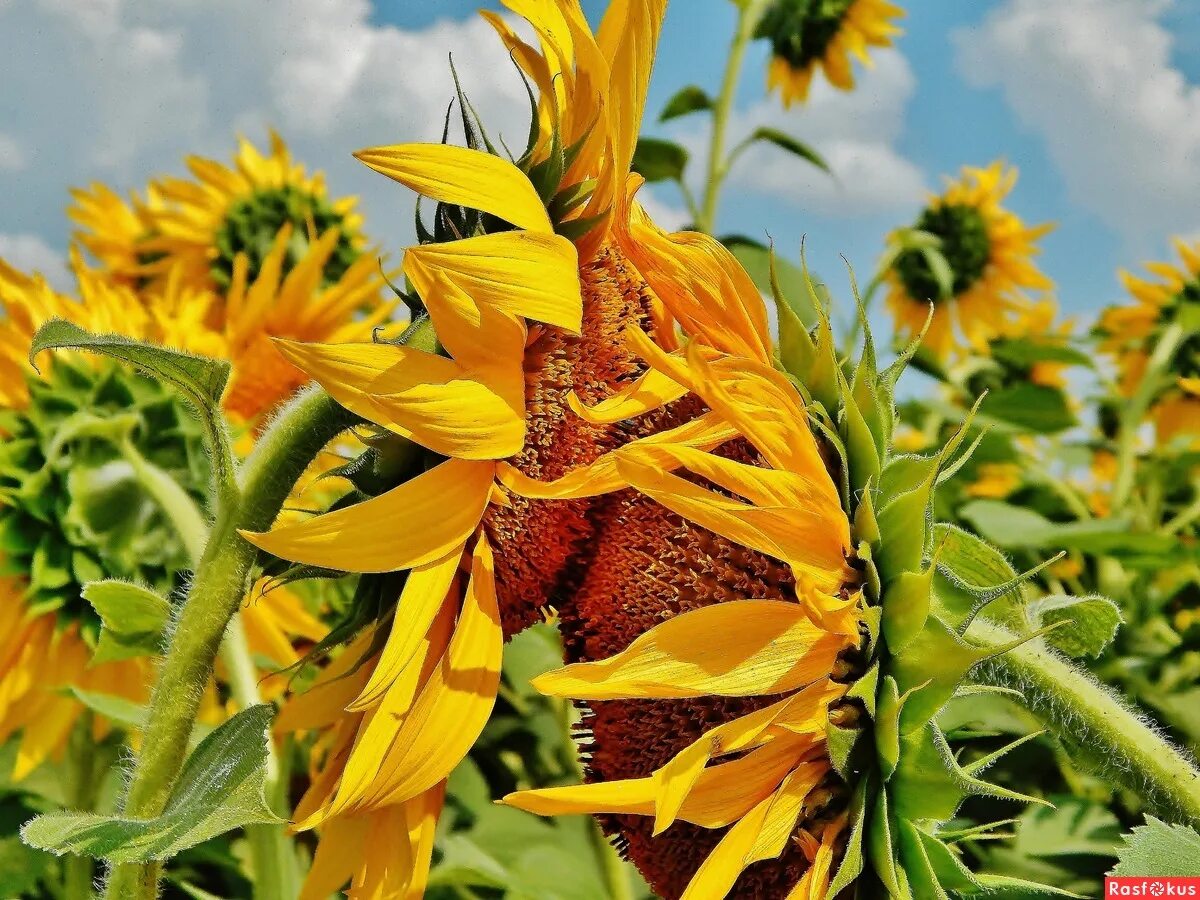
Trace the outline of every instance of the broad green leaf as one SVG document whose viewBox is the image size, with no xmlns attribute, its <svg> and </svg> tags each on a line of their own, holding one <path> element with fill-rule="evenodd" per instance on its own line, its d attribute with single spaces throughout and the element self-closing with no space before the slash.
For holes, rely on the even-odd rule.
<svg viewBox="0 0 1200 900">
<path fill-rule="evenodd" d="M 752 133 L 746 142 L 763 142 L 772 144 L 797 156 L 826 172 L 832 175 L 832 171 L 824 158 L 811 147 L 793 136 L 774 128 L 761 126 Z"/>
<path fill-rule="evenodd" d="M 713 99 L 701 88 L 695 85 L 687 85 L 679 90 L 665 105 L 659 117 L 659 121 L 663 122 L 690 114 L 695 112 L 712 109 L 714 105 Z"/>
<path fill-rule="evenodd" d="M 1018 367 L 1025 367 L 1039 362 L 1060 363 L 1066 365 L 1092 368 L 1094 364 L 1092 357 L 1080 350 L 1062 343 L 1047 343 L 1042 341 L 1015 339 L 1005 339 L 992 342 L 990 346 L 990 352 L 993 358 Z"/>
<path fill-rule="evenodd" d="M 1079 597 L 1052 595 L 1033 601 L 1029 606 L 1031 614 L 1040 627 L 1068 621 L 1068 626 L 1056 628 L 1044 636 L 1047 642 L 1071 657 L 1097 657 L 1112 640 L 1123 621 L 1120 611 L 1113 601 L 1098 595 Z"/>
<path fill-rule="evenodd" d="M 1109 874 L 1116 876 L 1144 876 L 1177 877 L 1200 876 L 1200 834 L 1188 827 L 1166 823 L 1152 816 L 1147 816 L 1145 825 L 1134 828 L 1130 834 L 1125 835 L 1126 845 L 1118 851 L 1118 864 Z"/>
<path fill-rule="evenodd" d="M 227 361 L 197 356 L 138 341 L 122 335 L 92 333 L 67 320 L 53 319 L 42 326 L 34 336 L 29 353 L 30 361 L 33 365 L 38 354 L 47 349 L 72 349 L 94 352 L 132 364 L 151 376 L 171 383 L 198 412 L 206 431 L 218 485 L 228 485 L 232 479 L 232 463 L 219 410 L 223 394 L 231 372 L 231 364 Z"/>
<path fill-rule="evenodd" d="M 146 588 L 123 581 L 108 580 L 86 584 L 81 594 L 95 609 L 101 620 L 103 626 L 93 659 L 96 663 L 126 659 L 138 656 L 157 655 L 162 651 L 163 638 L 171 613 L 171 606 L 166 600 Z"/>
<path fill-rule="evenodd" d="M 257 705 L 240 712 L 206 737 L 190 756 L 162 814 L 154 819 L 137 819 L 72 812 L 52 813 L 37 817 L 23 826 L 20 834 L 28 845 L 58 854 L 75 853 L 119 863 L 163 860 L 217 835 L 248 824 L 283 822 L 267 806 L 263 792 L 269 726 L 275 710 L 269 706 Z"/>
<path fill-rule="evenodd" d="M 1148 564 L 1156 562 L 1178 564 L 1188 553 L 1174 537 L 1164 535 L 1133 532 L 1127 519 L 1121 517 L 1068 523 L 1052 522 L 1035 511 L 1011 505 L 1001 501 L 981 499 L 969 502 L 960 509 L 960 515 L 986 539 L 1005 549 L 1032 549 L 1051 550 L 1074 549 L 1097 554 L 1105 553 Z"/>
<path fill-rule="evenodd" d="M 178 389 L 201 411 L 217 409 L 232 367 L 228 361 L 201 357 L 144 343 L 121 335 L 92 333 L 66 320 L 54 319 L 42 326 L 34 336 L 30 351 L 31 363 L 43 350 L 65 348 L 95 352 L 130 363 L 154 376 L 168 380 Z"/>
<path fill-rule="evenodd" d="M 1049 434 L 1065 430 L 1078 424 L 1076 417 L 1069 407 L 1064 393 L 1054 388 L 1030 383 L 1022 383 L 990 392 L 981 404 L 980 415 L 984 420 L 989 419 L 1027 431 L 1042 434 Z"/>
<path fill-rule="evenodd" d="M 805 328 L 811 328 L 817 321 L 817 314 L 812 304 L 809 288 L 802 268 L 775 253 L 776 273 L 780 289 L 790 308 Z M 768 297 L 772 296 L 771 275 L 771 250 L 768 246 L 741 235 L 731 235 L 722 238 L 721 242 L 730 250 L 743 267 L 761 293 Z"/>
<path fill-rule="evenodd" d="M 632 163 L 632 169 L 650 183 L 668 180 L 681 181 L 688 162 L 689 154 L 685 148 L 673 142 L 660 139 L 643 137 L 638 140 Z"/>
</svg>

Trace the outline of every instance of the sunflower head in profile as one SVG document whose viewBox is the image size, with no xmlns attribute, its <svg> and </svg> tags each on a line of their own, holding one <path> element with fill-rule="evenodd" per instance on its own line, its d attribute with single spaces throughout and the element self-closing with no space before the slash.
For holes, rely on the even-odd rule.
<svg viewBox="0 0 1200 900">
<path fill-rule="evenodd" d="M 1183 331 L 1182 339 L 1171 338 L 1174 348 L 1163 369 L 1165 376 L 1152 386 L 1153 396 L 1150 412 L 1159 440 L 1165 444 L 1178 439 L 1190 442 L 1200 436 L 1200 338 L 1190 335 L 1189 319 L 1200 309 L 1200 243 L 1176 238 L 1174 244 L 1181 263 L 1151 262 L 1145 266 L 1151 277 L 1142 277 L 1128 271 L 1121 271 L 1121 278 L 1134 303 L 1105 309 L 1096 328 L 1101 350 L 1116 363 L 1118 374 L 1118 390 L 1126 397 L 1133 396 L 1143 385 L 1152 355 L 1169 332 Z"/>
<path fill-rule="evenodd" d="M 474 121 L 464 121 L 469 146 L 412 144 L 362 151 L 357 158 L 436 203 L 433 221 L 402 261 L 419 317 L 397 343 L 284 344 L 285 355 L 370 425 L 367 454 L 337 471 L 356 486 L 332 511 L 247 537 L 266 552 L 304 567 L 361 574 L 348 621 L 323 644 L 344 644 L 308 691 L 288 701 L 276 728 L 322 733 L 311 787 L 292 816 L 297 829 L 319 829 L 320 840 L 303 898 L 322 898 L 346 886 L 366 896 L 423 894 L 447 778 L 480 734 L 495 702 L 504 640 L 556 609 L 568 667 L 536 682 L 544 692 L 579 701 L 587 785 L 514 793 L 506 802 L 539 813 L 592 812 L 663 898 L 824 898 L 858 882 L 895 887 L 896 896 L 942 896 L 940 883 L 967 895 L 996 886 L 963 866 L 942 831 L 965 795 L 990 789 L 959 765 L 933 719 L 968 669 L 994 651 L 964 637 L 972 597 L 945 611 L 933 603 L 934 547 L 955 537 L 929 526 L 933 490 L 961 441 L 925 458 L 891 451 L 893 369 L 879 374 L 869 339 L 856 367 L 841 365 L 827 317 L 811 334 L 783 304 L 778 356 L 759 291 L 729 251 L 708 236 L 659 230 L 634 199 L 641 182 L 629 170 L 665 4 L 654 0 L 614 3 L 594 35 L 575 0 L 519 7 L 541 42 L 527 45 L 502 18 L 488 16 L 524 73 L 541 91 L 528 150 L 515 162 L 494 152 Z"/>
<path fill-rule="evenodd" d="M 771 0 L 756 27 L 755 37 L 768 40 L 772 46 L 768 72 L 768 85 L 771 90 L 778 89 L 785 107 L 807 100 L 813 79 L 819 70 L 823 70 L 830 83 L 842 90 L 852 90 L 855 84 L 852 61 L 855 57 L 864 65 L 871 65 L 868 48 L 890 46 L 894 37 L 901 31 L 893 22 L 904 15 L 903 9 L 886 0 Z"/>
<path fill-rule="evenodd" d="M 887 303 L 895 318 L 899 332 L 908 338 L 920 333 L 930 320 L 922 346 L 939 359 L 946 359 L 961 343 L 985 352 L 988 340 L 1001 336 L 1017 314 L 1025 310 L 1031 302 L 1024 292 L 1049 290 L 1053 284 L 1035 266 L 1036 241 L 1051 229 L 1051 225 L 1028 226 L 1001 205 L 1016 183 L 1017 170 L 997 162 L 985 169 L 965 167 L 959 180 L 948 180 L 946 191 L 931 198 L 912 226 L 894 233 L 890 238 Z"/>
</svg>

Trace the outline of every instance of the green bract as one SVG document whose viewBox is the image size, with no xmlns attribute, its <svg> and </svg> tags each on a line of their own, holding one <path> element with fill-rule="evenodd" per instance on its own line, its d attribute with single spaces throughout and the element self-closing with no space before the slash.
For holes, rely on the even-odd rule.
<svg viewBox="0 0 1200 900">
<path fill-rule="evenodd" d="M 1016 599 L 1022 580 L 1001 554 L 970 534 L 934 522 L 934 493 L 970 453 L 963 428 L 939 452 L 924 456 L 896 454 L 891 448 L 895 383 L 910 354 L 880 374 L 869 329 L 857 362 L 838 360 L 830 322 L 814 289 L 810 299 L 821 315 L 815 330 L 806 330 L 790 305 L 776 291 L 781 323 L 780 363 L 807 396 L 814 429 L 840 457 L 843 501 L 850 517 L 868 605 L 862 675 L 848 690 L 847 700 L 861 709 L 857 717 L 835 709 L 829 724 L 829 748 L 834 765 L 853 789 L 851 838 L 828 897 L 854 884 L 860 897 L 937 898 L 982 894 L 1003 888 L 1055 892 L 1048 888 L 1001 876 L 971 872 L 953 845 L 962 832 L 950 823 L 968 796 L 983 795 L 1022 802 L 1035 800 L 982 780 L 981 771 L 1014 745 L 969 764 L 960 764 L 937 720 L 938 714 L 953 697 L 982 692 L 1012 692 L 968 678 L 980 663 L 1034 637 L 1036 628 Z M 971 623 L 984 616 L 1013 630 L 1010 643 L 973 639 Z M 991 825 L 973 829 L 972 835 L 986 834 Z"/>
</svg>

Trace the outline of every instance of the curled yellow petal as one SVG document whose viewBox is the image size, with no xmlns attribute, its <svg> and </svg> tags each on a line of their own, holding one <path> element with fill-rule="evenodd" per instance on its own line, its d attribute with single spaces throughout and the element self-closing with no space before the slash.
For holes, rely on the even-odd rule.
<svg viewBox="0 0 1200 900">
<path fill-rule="evenodd" d="M 341 404 L 358 414 L 443 455 L 466 459 L 497 459 L 516 453 L 522 447 L 525 433 L 523 395 L 512 389 L 518 384 L 489 384 L 448 358 L 402 346 L 376 343 L 314 344 L 280 341 L 276 342 L 283 356 L 314 378 Z"/>
<path fill-rule="evenodd" d="M 525 174 L 512 162 L 482 151 L 442 144 L 411 143 L 400 145 L 365 149 L 354 154 L 356 158 L 371 168 L 432 199 L 490 213 L 520 228 L 552 234 L 553 228 L 541 198 Z"/>
<path fill-rule="evenodd" d="M 490 496 L 495 466 L 491 463 L 451 459 L 383 494 L 362 503 L 263 533 L 242 532 L 243 536 L 257 547 L 284 559 L 347 572 L 386 572 L 412 568 L 443 558 L 462 545 L 478 525 Z"/>
<path fill-rule="evenodd" d="M 627 649 L 605 660 L 573 664 L 534 679 L 534 687 L 546 695 L 579 699 L 682 698 L 710 695 L 739 696 L 780 693 L 796 689 L 829 674 L 844 639 L 827 634 L 811 622 L 800 604 L 768 600 L 735 600 L 693 610 L 672 618 L 641 635 Z M 711 635 L 723 635 L 720 641 L 711 640 Z"/>
</svg>

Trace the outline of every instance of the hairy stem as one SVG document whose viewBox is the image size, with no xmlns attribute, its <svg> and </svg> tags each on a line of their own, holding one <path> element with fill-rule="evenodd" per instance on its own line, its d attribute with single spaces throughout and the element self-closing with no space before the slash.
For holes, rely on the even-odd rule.
<svg viewBox="0 0 1200 900">
<path fill-rule="evenodd" d="M 984 663 L 986 679 L 1022 691 L 1029 709 L 1076 750 L 1076 760 L 1143 798 L 1152 811 L 1171 822 L 1200 826 L 1200 771 L 1185 753 L 1170 743 L 1142 716 L 1132 710 L 1116 694 L 1037 639 L 1021 645 Z M 989 622 L 978 621 L 972 625 L 972 636 L 995 645 L 1008 644 L 1015 635 Z"/>
<path fill-rule="evenodd" d="M 256 550 L 238 534 L 239 529 L 260 531 L 270 526 L 296 480 L 323 446 L 351 423 L 351 416 L 323 392 L 318 390 L 303 393 L 290 403 L 260 439 L 242 471 L 238 491 L 223 500 L 188 595 L 183 604 L 152 697 L 141 750 L 134 767 L 122 811 L 127 816 L 149 819 L 162 813 L 186 757 L 188 742 L 204 690 L 229 621 L 243 598 Z M 110 874 L 105 896 L 110 900 L 147 900 L 157 895 L 158 863 L 118 865 Z"/>
</svg>

